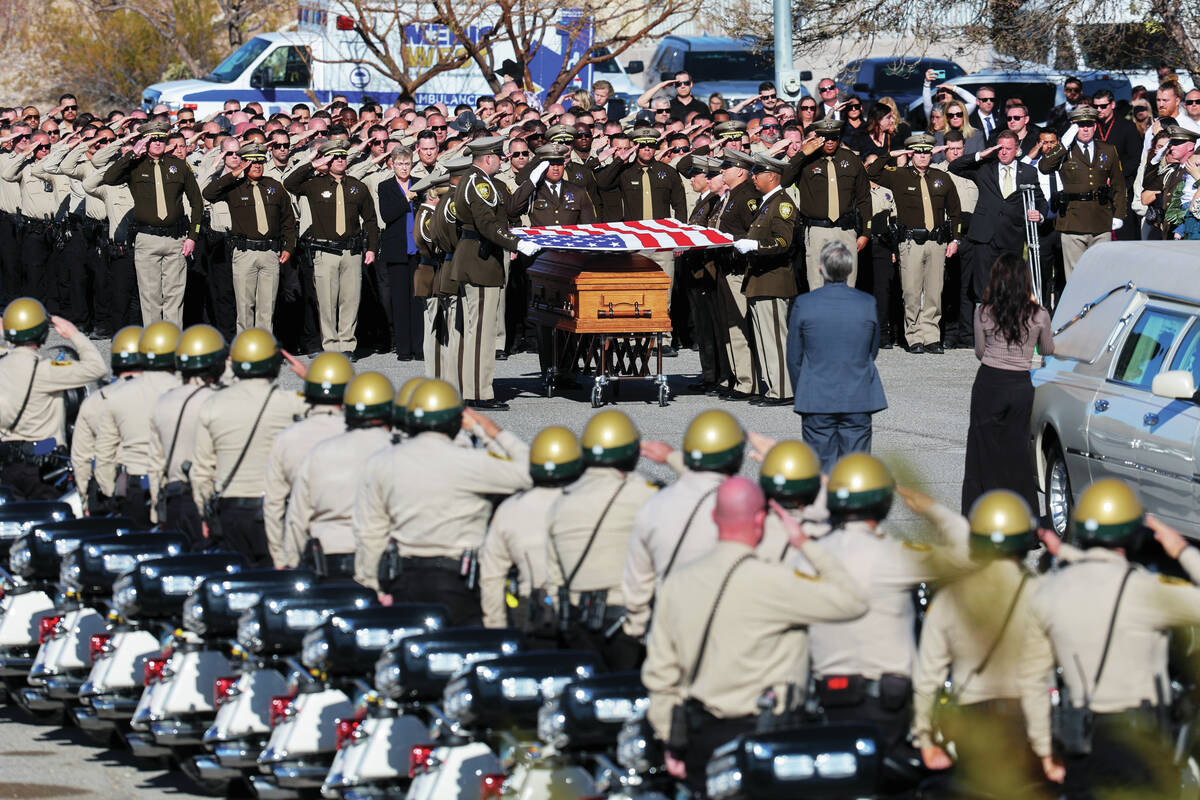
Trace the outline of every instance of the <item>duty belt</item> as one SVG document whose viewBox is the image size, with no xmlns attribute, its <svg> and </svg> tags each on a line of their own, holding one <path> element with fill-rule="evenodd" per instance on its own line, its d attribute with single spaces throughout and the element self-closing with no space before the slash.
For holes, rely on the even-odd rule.
<svg viewBox="0 0 1200 800">
<path fill-rule="evenodd" d="M 218 511 L 230 509 L 257 509 L 262 507 L 263 501 L 261 497 L 247 498 L 234 498 L 221 497 L 217 502 L 217 507 Z"/>
<path fill-rule="evenodd" d="M 362 254 L 364 247 L 363 236 L 359 236 L 349 237 L 341 241 L 326 240 L 310 237 L 306 237 L 302 242 L 307 246 L 318 251 L 339 255 L 344 251 L 349 250 L 353 255 Z"/>
<path fill-rule="evenodd" d="M 247 237 L 230 234 L 228 238 L 233 248 L 238 250 L 259 251 L 278 251 L 282 249 L 282 239 L 277 238 L 269 239 L 252 239 Z"/>
<path fill-rule="evenodd" d="M 800 218 L 803 225 L 807 227 L 815 227 L 846 230 L 855 230 L 856 226 L 853 214 L 843 214 L 837 221 L 832 221 L 827 218 L 816 218 L 804 216 Z"/>
<path fill-rule="evenodd" d="M 45 233 L 50 227 L 50 223 L 44 220 L 37 219 L 32 217 L 22 216 L 18 218 L 17 224 L 27 232 L 38 233 Z"/>
<path fill-rule="evenodd" d="M 189 483 L 185 481 L 173 481 L 166 484 L 163 490 L 167 497 L 174 497 L 187 495 L 191 495 L 191 488 Z"/>
<path fill-rule="evenodd" d="M 463 228 L 460 233 L 460 239 L 477 240 L 482 240 L 478 233 L 478 232 L 467 228 Z"/>
<path fill-rule="evenodd" d="M 456 574 L 460 571 L 461 563 L 459 558 L 443 557 L 402 557 L 400 560 L 404 568 L 427 568 L 447 570 L 455 572 Z"/>
<path fill-rule="evenodd" d="M 1101 187 L 1091 191 L 1082 193 L 1063 193 L 1059 196 L 1062 197 L 1064 202 L 1071 202 L 1076 201 L 1087 202 L 1095 200 L 1103 203 L 1107 203 L 1111 201 L 1111 189 L 1108 187 Z"/>
<path fill-rule="evenodd" d="M 946 244 L 950 241 L 949 237 L 948 225 L 944 224 L 931 230 L 923 228 L 908 228 L 902 225 L 897 225 L 897 231 L 901 241 L 912 241 L 918 245 L 923 245 L 931 241 L 940 244 Z"/>
<path fill-rule="evenodd" d="M 159 226 L 136 223 L 132 226 L 137 233 L 143 233 L 170 238 L 176 238 L 183 235 L 187 229 L 187 225 L 181 220 L 174 225 L 168 226 Z"/>
</svg>

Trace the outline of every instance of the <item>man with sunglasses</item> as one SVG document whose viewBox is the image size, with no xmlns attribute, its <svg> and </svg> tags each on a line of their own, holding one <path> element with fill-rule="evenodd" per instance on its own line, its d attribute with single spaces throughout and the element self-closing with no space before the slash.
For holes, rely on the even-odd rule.
<svg viewBox="0 0 1200 800">
<path fill-rule="evenodd" d="M 820 101 L 817 111 L 817 121 L 828 118 L 840 119 L 840 111 L 838 107 L 838 91 L 835 80 L 827 77 L 819 80 L 817 89 Z"/>
<path fill-rule="evenodd" d="M 1083 85 L 1079 78 L 1070 75 L 1064 82 L 1063 89 L 1065 102 L 1055 106 L 1050 110 L 1047 120 L 1047 128 L 1056 132 L 1060 138 L 1064 135 L 1070 126 L 1068 115 L 1081 104 L 1086 104 L 1083 94 Z"/>
<path fill-rule="evenodd" d="M 969 115 L 972 127 L 983 132 L 984 140 L 988 141 L 996 130 L 1001 127 L 996 109 L 996 93 L 993 87 L 985 85 L 979 88 L 975 96 L 976 108 Z"/>
<path fill-rule="evenodd" d="M 1060 232 L 1064 269 L 1064 279 L 1068 279 L 1083 252 L 1094 244 L 1111 240 L 1111 232 L 1123 228 L 1127 207 L 1126 185 L 1119 154 L 1113 145 L 1096 140 L 1098 117 L 1096 110 L 1086 106 L 1079 106 L 1068 115 L 1068 121 L 1077 127 L 1075 141 L 1068 150 L 1060 143 L 1041 159 L 1037 167 L 1043 174 L 1058 173 L 1062 182 L 1056 228 Z"/>
<path fill-rule="evenodd" d="M 78 118 L 78 102 L 76 97 L 72 94 L 67 93 L 60 96 L 57 108 L 50 115 L 52 118 L 56 114 L 61 114 L 59 125 L 63 133 L 71 133 L 75 131 Z"/>
<path fill-rule="evenodd" d="M 1031 123 L 1028 107 L 1019 101 L 1010 100 L 1006 105 L 1004 116 L 1006 126 L 993 133 L 991 139 L 987 141 L 987 146 L 992 147 L 998 143 L 999 130 L 1010 130 L 1017 138 L 1019 157 L 1029 155 L 1038 145 L 1041 128 Z"/>
<path fill-rule="evenodd" d="M 64 305 L 60 300 L 59 281 L 55 280 L 51 258 L 54 247 L 59 213 L 62 201 L 69 193 L 69 183 L 61 176 L 52 176 L 39 171 L 35 174 L 39 162 L 47 157 L 52 146 L 48 134 L 38 132 L 29 137 L 15 155 L 8 157 L 0 168 L 0 180 L 17 184 L 20 189 L 20 213 L 21 243 L 20 252 L 22 293 L 39 298 L 54 311 L 61 311 Z"/>
<path fill-rule="evenodd" d="M 1124 226 L 1117 232 L 1117 238 L 1123 240 L 1137 240 L 1140 234 L 1140 220 L 1132 209 L 1132 194 L 1140 163 L 1142 138 L 1133 122 L 1115 114 L 1116 105 L 1113 93 L 1107 89 L 1101 89 L 1092 96 L 1092 105 L 1098 116 L 1096 139 L 1109 144 L 1115 148 L 1120 159 L 1127 189 L 1127 215 Z M 1196 95 L 1200 101 L 1200 93 Z"/>
</svg>

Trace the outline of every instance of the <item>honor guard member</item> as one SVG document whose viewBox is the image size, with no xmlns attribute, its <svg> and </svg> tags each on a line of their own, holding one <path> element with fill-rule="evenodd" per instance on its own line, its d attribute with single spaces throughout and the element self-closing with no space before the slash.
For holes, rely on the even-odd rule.
<svg viewBox="0 0 1200 800">
<path fill-rule="evenodd" d="M 299 464 L 289 499 L 284 529 L 282 567 L 308 566 L 325 578 L 353 580 L 356 544 L 353 521 L 356 492 L 362 483 L 364 465 L 372 455 L 392 446 L 391 426 L 395 394 L 389 379 L 377 372 L 367 372 L 354 377 L 346 387 L 343 402 L 346 431 L 315 444 Z"/>
<path fill-rule="evenodd" d="M 911 154 L 908 165 L 887 168 L 885 159 L 875 160 L 868 171 L 872 180 L 892 191 L 897 212 L 899 265 L 905 317 L 905 337 L 910 353 L 944 353 L 940 328 L 942 292 L 946 261 L 956 253 L 961 232 L 961 212 L 957 190 L 947 173 L 929 168 L 936 139 L 929 133 L 919 133 L 905 139 L 904 146 Z"/>
<path fill-rule="evenodd" d="M 433 234 L 433 223 L 439 200 L 449 189 L 449 174 L 439 170 L 415 182 L 411 190 L 422 198 L 413 215 L 413 231 L 418 257 L 418 265 L 414 273 L 413 297 L 422 299 L 424 306 L 423 362 L 425 376 L 431 378 L 442 378 L 442 340 L 436 333 L 435 324 L 438 308 L 438 297 L 434 289 L 437 273 L 443 262 L 442 253 L 438 247 Z"/>
<path fill-rule="evenodd" d="M 824 283 L 820 273 L 819 256 L 822 248 L 829 240 L 842 242 L 855 254 L 864 248 L 869 240 L 872 211 L 868 178 L 863 164 L 855 154 L 841 145 L 844 122 L 828 117 L 815 123 L 812 127 L 818 138 L 806 143 L 799 153 L 792 157 L 782 176 L 782 184 L 789 187 L 794 183 L 803 227 L 807 277 L 810 291 L 821 287 Z M 854 287 L 857 273 L 857 259 L 847 284 Z"/>
<path fill-rule="evenodd" d="M 969 548 L 975 571 L 941 588 L 934 596 L 922 623 L 914 683 L 912 734 L 927 769 L 944 770 L 954 763 L 953 782 L 989 798 L 1027 796 L 1032 785 L 1039 783 L 1040 770 L 1027 743 L 1017 675 L 1031 614 L 1030 603 L 1038 582 L 1021 564 L 1026 554 L 1038 545 L 1036 521 L 1024 500 L 1014 492 L 996 489 L 981 496 L 971 509 L 968 520 L 935 503 L 929 513 L 939 527 L 949 525 L 969 529 Z M 952 680 L 948 702 L 940 702 L 947 680 Z M 956 758 L 952 761 L 945 748 L 953 744 Z M 997 750 L 1006 754 L 999 764 L 994 757 Z"/>
<path fill-rule="evenodd" d="M 133 200 L 132 216 L 136 238 L 134 242 L 134 259 L 143 325 L 162 319 L 181 326 L 186 282 L 186 258 L 192 255 L 201 227 L 203 203 L 199 187 L 191 169 L 182 159 L 166 154 L 166 140 L 171 131 L 170 124 L 152 121 L 139 128 L 143 137 L 133 149 L 109 164 L 102 181 L 109 186 L 127 185 Z M 189 211 L 185 216 L 183 200 L 186 195 Z"/>
<path fill-rule="evenodd" d="M 1071 526 L 1085 551 L 1067 567 L 1041 579 L 1029 602 L 1031 619 L 1020 666 L 1022 703 L 1032 749 L 1041 759 L 1047 778 L 1061 782 L 1065 760 L 1065 797 L 1084 798 L 1112 795 L 1165 797 L 1178 792 L 1178 769 L 1171 764 L 1174 739 L 1166 725 L 1173 715 L 1168 705 L 1172 696 L 1168 666 L 1169 630 L 1200 624 L 1200 552 L 1175 531 L 1155 520 L 1149 521 L 1163 550 L 1178 562 L 1193 582 L 1153 573 L 1128 560 L 1128 554 L 1137 551 L 1145 534 L 1143 506 L 1128 484 L 1112 478 L 1096 481 L 1081 494 L 1072 514 Z M 1057 740 L 1052 748 L 1050 692 L 1056 665 L 1060 666 Z"/>
<path fill-rule="evenodd" d="M 728 368 L 725 363 L 724 336 L 717 305 L 717 272 L 715 250 L 685 251 L 680 257 L 677 272 L 682 268 L 681 285 L 686 289 L 701 367 L 701 382 L 687 388 L 717 397 L 721 386 L 728 382 Z M 677 166 L 699 195 L 687 219 L 690 224 L 708 227 L 726 189 L 721 179 L 721 160 L 698 155 L 681 158 Z"/>
<path fill-rule="evenodd" d="M 740 152 L 746 152 L 747 124 L 740 120 L 728 120 L 713 127 L 713 133 L 717 137 L 722 153 L 732 150 L 736 150 Z"/>
<path fill-rule="evenodd" d="M 896 485 L 883 462 L 864 452 L 845 455 L 832 468 L 826 488 L 831 530 L 820 542 L 844 565 L 869 602 L 868 612 L 852 622 L 811 625 L 812 667 L 824 716 L 830 723 L 855 722 L 876 724 L 881 732 L 880 746 L 885 755 L 905 745 L 910 725 L 912 691 L 911 676 L 916 653 L 913 589 L 921 582 L 943 579 L 970 568 L 965 530 L 942 532 L 954 535 L 935 545 L 913 544 L 888 537 L 879 526 L 889 511 Z"/>
<path fill-rule="evenodd" d="M 440 198 L 431 218 L 431 231 L 442 260 L 435 273 L 433 291 L 438 301 L 431 333 L 437 339 L 442 356 L 441 377 L 457 389 L 461 385 L 462 345 L 463 319 L 458 280 L 453 276 L 451 266 L 453 255 L 458 246 L 460 230 L 454 199 L 456 188 L 466 174 L 473 169 L 474 161 L 468 157 L 447 160 L 444 164 L 451 186 Z"/>
<path fill-rule="evenodd" d="M 37 458 L 67 443 L 64 392 L 85 386 L 103 377 L 107 368 L 98 350 L 70 321 L 48 315 L 39 301 L 21 296 L 9 303 L 3 314 L 3 335 L 10 349 L 0 357 L 0 484 L 11 488 L 17 500 L 52 499 L 60 493 L 41 478 Z M 79 354 L 79 362 L 41 358 L 37 351 L 46 341 L 51 325 Z"/>
<path fill-rule="evenodd" d="M 600 216 L 597 212 L 601 204 L 600 196 L 593 168 L 595 160 L 580 153 L 577 147 L 582 133 L 575 128 L 561 123 L 546 129 L 546 142 L 550 144 L 561 145 L 567 148 L 563 179 L 584 189 L 592 205 L 593 211 L 598 221 Z M 536 166 L 538 162 L 534 159 L 529 166 Z M 541 157 L 536 150 L 534 155 Z M 519 181 L 524 176 L 518 176 Z"/>
<path fill-rule="evenodd" d="M 460 224 L 461 240 L 454 250 L 450 266 L 451 278 L 459 284 L 462 320 L 460 375 L 462 395 L 468 407 L 507 410 L 510 406 L 495 398 L 493 386 L 497 316 L 500 312 L 500 290 L 505 280 L 505 265 L 509 251 L 517 251 L 528 257 L 534 256 L 541 248 L 510 233 L 506 192 L 490 178 L 500 166 L 504 140 L 500 137 L 488 137 L 470 141 L 466 146 L 473 158 L 473 165 L 453 191 L 453 212 Z"/>
<path fill-rule="evenodd" d="M 293 257 L 296 248 L 297 228 L 290 197 L 280 182 L 263 174 L 267 153 L 264 145 L 251 143 L 238 150 L 241 166 L 214 179 L 204 189 L 204 198 L 210 202 L 227 201 L 231 220 L 232 270 L 238 333 L 250 327 L 271 328 L 281 266 Z"/>
<path fill-rule="evenodd" d="M 150 453 L 150 486 L 157 519 L 163 529 L 182 531 L 187 534 L 192 550 L 199 550 L 215 542 L 206 542 L 203 536 L 201 516 L 195 504 L 188 473 L 194 461 L 194 448 L 200 411 L 206 401 L 220 388 L 229 351 L 224 337 L 213 326 L 198 324 L 187 328 L 180 337 L 175 353 L 175 369 L 183 384 L 161 396 L 155 406 L 151 422 Z"/>
<path fill-rule="evenodd" d="M 1060 233 L 1065 276 L 1068 278 L 1082 254 L 1094 244 L 1111 239 L 1111 232 L 1121 229 L 1126 212 L 1126 185 L 1119 154 L 1113 145 L 1095 138 L 1098 122 L 1098 112 L 1089 106 L 1078 106 L 1067 117 L 1077 128 L 1075 142 L 1068 148 L 1059 143 L 1040 159 L 1038 169 L 1046 175 L 1058 171 L 1063 189 L 1058 195 L 1060 205 L 1055 227 Z"/>
<path fill-rule="evenodd" d="M 378 247 L 379 234 L 375 212 L 375 205 L 365 185 L 357 179 L 345 175 L 348 150 L 346 141 L 335 139 L 322 144 L 315 159 L 299 166 L 285 179 L 284 186 L 290 192 L 307 200 L 311 209 L 312 222 L 303 242 L 311 251 L 323 349 L 353 354 L 357 345 L 356 333 L 363 265 L 373 265 Z"/>
<path fill-rule="evenodd" d="M 820 462 L 812 448 L 799 440 L 785 440 L 773 444 L 763 457 L 759 475 L 759 485 L 767 498 L 779 504 L 790 516 L 801 521 L 807 535 L 815 537 L 828 532 L 828 514 L 821 492 Z M 787 562 L 795 553 L 789 541 L 784 523 L 777 513 L 769 514 L 764 525 L 764 536 L 758 549 L 760 558 L 775 563 Z"/>
<path fill-rule="evenodd" d="M 269 566 L 271 562 L 264 525 L 263 497 L 266 487 L 267 461 L 276 436 L 310 408 L 303 394 L 284 390 L 277 382 L 283 355 L 269 331 L 251 327 L 235 338 L 230 353 L 233 373 L 239 380 L 203 401 L 197 422 L 193 463 L 189 474 L 195 505 L 202 512 L 207 537 L 214 539 L 217 546 L 243 554 L 255 566 Z"/>
<path fill-rule="evenodd" d="M 536 148 L 539 163 L 529 172 L 529 176 L 519 184 L 515 192 L 508 200 L 508 212 L 511 217 L 527 213 L 532 226 L 589 224 L 597 221 L 593 202 L 585 187 L 564 179 L 565 164 L 571 149 L 567 145 L 551 143 Z"/>
<path fill-rule="evenodd" d="M 565 489 L 549 511 L 547 595 L 556 603 L 564 647 L 599 651 L 611 670 L 635 669 L 641 661 L 641 645 L 622 630 L 628 614 L 622 591 L 623 574 L 637 513 L 659 489 L 635 471 L 640 455 L 640 435 L 630 419 L 620 411 L 609 410 L 596 413 L 586 425 L 582 438 L 584 473 Z"/>
<path fill-rule="evenodd" d="M 118 514 L 129 518 L 144 528 L 157 521 L 151 507 L 151 425 L 154 409 L 162 396 L 180 385 L 180 379 L 175 373 L 175 351 L 179 343 L 180 331 L 174 324 L 163 320 L 147 326 L 139 336 L 139 349 L 143 362 L 143 373 L 112 392 L 96 441 L 95 476 L 100 491 L 111 498 Z"/>
<path fill-rule="evenodd" d="M 88 394 L 81 404 L 75 422 L 71 440 L 71 458 L 74 477 L 84 509 L 97 516 L 107 512 L 107 498 L 101 495 L 97 483 L 93 478 L 93 462 L 98 434 L 107 411 L 106 404 L 111 393 L 141 372 L 145 362 L 137 346 L 143 329 L 135 325 L 120 329 L 112 339 L 110 351 L 110 363 L 114 378 L 110 384 Z"/>
<path fill-rule="evenodd" d="M 278 568 L 285 565 L 284 521 L 288 502 L 300 464 L 315 445 L 345 432 L 346 426 L 343 410 L 343 400 L 346 388 L 354 376 L 354 367 L 343 353 L 328 352 L 317 356 L 308 367 L 303 393 L 308 408 L 274 438 L 267 464 L 263 512 L 264 527 L 271 559 Z"/>
<path fill-rule="evenodd" d="M 417 387 L 428 379 L 421 376 L 416 376 L 405 381 L 395 394 L 392 412 L 392 427 L 394 432 L 392 439 L 393 444 L 398 444 L 413 435 L 408 408 L 408 404 Z"/>
<path fill-rule="evenodd" d="M 484 417 L 467 410 L 451 385 L 432 378 L 417 386 L 409 403 L 410 424 L 416 434 L 402 445 L 380 452 L 367 461 L 356 499 L 353 528 L 357 541 L 355 580 L 399 601 L 444 603 L 450 609 L 450 626 L 479 625 L 482 619 L 477 577 L 477 550 L 482 544 L 495 495 L 510 495 L 532 486 L 528 466 L 528 446 Z M 464 423 L 480 427 L 508 457 L 499 458 L 485 450 L 457 446 L 454 441 Z M 398 569 L 382 576 L 379 564 L 390 539 L 395 541 Z"/>
<path fill-rule="evenodd" d="M 837 559 L 805 535 L 798 521 L 787 518 L 788 538 L 814 568 L 815 577 L 755 557 L 768 511 L 762 491 L 744 477 L 730 477 L 719 487 L 713 514 L 719 537 L 712 551 L 667 577 L 659 594 L 641 676 L 649 695 L 648 722 L 667 748 L 666 765 L 672 775 L 684 779 L 695 797 L 705 797 L 706 764 L 715 749 L 742 734 L 752 732 L 762 711 L 759 703 L 766 692 L 774 691 L 776 714 L 802 707 L 807 688 L 808 626 L 857 618 L 867 610 L 864 594 Z"/>
<path fill-rule="evenodd" d="M 718 276 L 718 305 L 730 374 L 728 385 L 720 395 L 725 401 L 748 400 L 755 394 L 757 373 L 751 346 L 751 329 L 748 300 L 741 290 L 746 278 L 747 257 L 733 248 L 716 249 Z M 762 197 L 750 176 L 754 158 L 733 147 L 740 139 L 727 137 L 722 159 L 722 179 L 729 190 L 719 204 L 709 224 L 737 240 L 745 237 L 758 212 Z"/>
<path fill-rule="evenodd" d="M 747 435 L 733 416 L 720 409 L 701 412 L 689 425 L 683 438 L 682 459 L 685 468 L 675 482 L 650 497 L 636 514 L 624 566 L 622 593 L 628 615 L 624 622 L 624 633 L 636 639 L 643 637 L 650 623 L 655 595 L 670 574 L 711 551 L 717 540 L 717 528 L 712 516 L 717 489 L 728 476 L 737 474 L 743 461 Z"/>
<path fill-rule="evenodd" d="M 107 221 L 107 236 L 102 236 L 99 245 L 104 251 L 103 256 L 107 266 L 107 285 L 97 287 L 97 302 L 109 306 L 109 323 L 113 327 L 140 323 L 142 321 L 134 260 L 134 240 L 133 197 L 127 184 L 111 186 L 103 182 L 108 168 L 129 146 L 123 138 L 118 138 L 97 149 L 91 160 L 92 171 L 83 180 L 83 191 L 103 202 Z"/>
<path fill-rule="evenodd" d="M 577 479 L 584 469 L 580 444 L 576 436 L 564 427 L 552 426 L 541 430 L 530 446 L 529 466 L 532 488 L 509 497 L 499 505 L 492 518 L 480 553 L 479 577 L 483 623 L 488 628 L 517 627 L 536 640 L 539 648 L 555 649 L 557 628 L 552 599 L 545 592 L 549 510 L 562 493 L 563 487 Z M 506 590 L 509 574 L 516 570 L 515 591 Z"/>
<path fill-rule="evenodd" d="M 748 301 L 753 338 L 763 387 L 761 395 L 750 400 L 753 405 L 780 406 L 792 403 L 793 391 L 788 371 L 786 346 L 789 302 L 798 293 L 791 256 L 798 212 L 793 200 L 782 188 L 780 180 L 787 163 L 759 153 L 756 157 L 752 176 L 756 189 L 763 194 L 761 202 L 745 238 L 734 241 L 734 249 L 748 256 L 748 265 L 742 289 Z"/>
</svg>

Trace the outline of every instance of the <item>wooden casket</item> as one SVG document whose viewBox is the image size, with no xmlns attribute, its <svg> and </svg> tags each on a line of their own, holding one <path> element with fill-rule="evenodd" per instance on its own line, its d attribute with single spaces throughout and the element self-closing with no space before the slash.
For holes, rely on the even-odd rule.
<svg viewBox="0 0 1200 800">
<path fill-rule="evenodd" d="M 671 282 L 669 278 L 653 261 L 639 254 L 560 251 L 543 251 L 528 270 L 531 286 L 529 317 L 535 324 L 571 333 L 586 334 L 649 334 L 671 331 L 668 306 Z"/>
</svg>

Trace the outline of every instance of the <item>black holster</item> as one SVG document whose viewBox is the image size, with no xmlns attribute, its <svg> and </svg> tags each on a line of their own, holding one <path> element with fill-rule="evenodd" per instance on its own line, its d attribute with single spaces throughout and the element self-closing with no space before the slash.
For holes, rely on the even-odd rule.
<svg viewBox="0 0 1200 800">
<path fill-rule="evenodd" d="M 402 571 L 401 559 L 397 542 L 393 539 L 389 541 L 380 559 L 377 570 L 377 578 L 381 587 L 386 587 L 398 580 Z"/>
<path fill-rule="evenodd" d="M 309 537 L 306 543 L 300 558 L 300 566 L 311 568 L 318 577 L 327 577 L 329 573 L 324 551 L 319 539 Z"/>
</svg>

